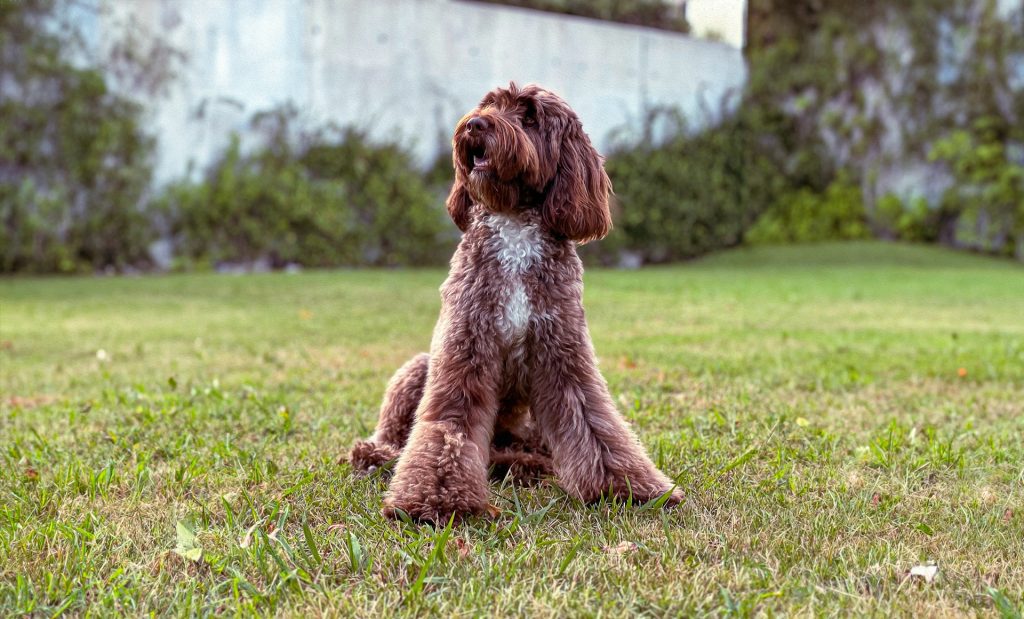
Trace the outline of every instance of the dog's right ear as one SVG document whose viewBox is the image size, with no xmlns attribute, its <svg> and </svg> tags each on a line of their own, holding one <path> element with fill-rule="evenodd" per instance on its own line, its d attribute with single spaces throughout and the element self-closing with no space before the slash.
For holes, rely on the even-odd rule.
<svg viewBox="0 0 1024 619">
<path fill-rule="evenodd" d="M 457 227 L 463 232 L 468 228 L 472 201 L 461 174 L 456 165 L 455 180 L 446 202 L 446 206 L 450 216 Z"/>
</svg>

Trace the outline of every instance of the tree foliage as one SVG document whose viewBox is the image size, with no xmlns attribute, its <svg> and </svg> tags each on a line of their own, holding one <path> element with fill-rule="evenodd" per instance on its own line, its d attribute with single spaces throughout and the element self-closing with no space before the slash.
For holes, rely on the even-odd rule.
<svg viewBox="0 0 1024 619">
<path fill-rule="evenodd" d="M 154 139 L 143 131 L 143 109 L 139 104 L 111 90 L 102 70 L 90 64 L 86 48 L 57 0 L 24 0 L 17 2 L 0 2 L 0 107 L 0 241 L 0 272 L 23 271 L 71 271 L 145 264 L 148 260 L 147 244 L 155 237 L 143 210 L 150 179 Z"/>
<path fill-rule="evenodd" d="M 780 111 L 793 120 L 796 131 L 792 152 L 819 152 L 822 140 L 835 168 L 861 187 L 865 216 L 875 235 L 930 239 L 983 250 L 1007 252 L 1020 245 L 1018 216 L 1012 205 L 1022 191 L 1017 172 L 1021 157 L 1011 154 L 1024 140 L 1024 83 L 1018 70 L 1024 61 L 1024 8 L 1001 16 L 994 0 L 911 0 L 899 3 L 872 2 L 750 0 L 749 55 L 751 75 L 746 104 Z M 946 167 L 955 186 L 944 194 L 919 186 L 896 196 L 892 191 L 893 171 L 929 165 Z M 963 166 L 978 158 L 983 159 L 992 178 L 982 179 L 964 172 Z M 974 221 L 984 221 L 985 235 L 974 234 Z M 930 213 L 921 213 L 922 197 L 930 199 Z M 894 213 L 900 204 L 907 212 Z"/>
<path fill-rule="evenodd" d="M 956 181 L 943 197 L 944 207 L 958 213 L 958 236 L 976 247 L 990 251 L 1016 252 L 1024 257 L 1024 166 L 1008 158 L 1005 134 L 1008 129 L 1000 118 L 984 117 L 976 120 L 970 128 L 954 130 L 935 142 L 930 152 L 930 159 L 948 164 Z"/>
</svg>

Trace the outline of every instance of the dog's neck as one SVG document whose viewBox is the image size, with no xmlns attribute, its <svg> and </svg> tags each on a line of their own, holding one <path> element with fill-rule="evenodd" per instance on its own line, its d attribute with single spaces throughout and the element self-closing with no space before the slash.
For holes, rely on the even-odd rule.
<svg viewBox="0 0 1024 619">
<path fill-rule="evenodd" d="M 506 203 L 494 204 L 477 196 L 476 206 L 481 214 L 488 213 L 526 222 L 532 219 L 541 212 L 541 207 L 547 193 L 537 191 L 525 186 L 520 185 L 515 193 L 516 198 Z"/>
<path fill-rule="evenodd" d="M 494 209 L 482 203 L 474 204 L 472 219 L 492 230 L 497 222 L 504 227 L 511 226 L 530 226 L 535 227 L 540 226 L 542 219 L 541 210 L 538 205 L 518 205 L 512 208 Z"/>
<path fill-rule="evenodd" d="M 519 206 L 524 209 L 526 208 L 539 207 L 544 201 L 546 192 L 539 192 L 527 187 L 522 187 L 519 192 Z"/>
</svg>

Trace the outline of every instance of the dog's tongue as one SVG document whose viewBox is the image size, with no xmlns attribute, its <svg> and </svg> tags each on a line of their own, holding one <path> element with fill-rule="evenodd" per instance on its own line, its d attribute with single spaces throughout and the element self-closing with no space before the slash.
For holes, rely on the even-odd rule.
<svg viewBox="0 0 1024 619">
<path fill-rule="evenodd" d="M 487 160 L 488 159 L 473 155 L 475 156 L 473 158 L 474 166 L 480 166 L 486 163 Z"/>
</svg>

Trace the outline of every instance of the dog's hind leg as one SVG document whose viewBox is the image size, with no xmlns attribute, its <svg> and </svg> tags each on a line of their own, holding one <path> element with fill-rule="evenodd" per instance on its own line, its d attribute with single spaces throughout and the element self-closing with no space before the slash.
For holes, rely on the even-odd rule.
<svg viewBox="0 0 1024 619">
<path fill-rule="evenodd" d="M 544 444 L 531 412 L 525 404 L 526 397 L 522 396 L 502 403 L 492 442 L 490 456 L 490 475 L 492 480 L 502 480 L 506 477 L 516 484 L 531 485 L 555 474 L 549 450 Z"/>
<path fill-rule="evenodd" d="M 416 410 L 422 397 L 428 371 L 429 354 L 421 353 L 412 358 L 395 373 L 388 384 L 374 433 L 369 439 L 356 441 L 348 454 L 348 460 L 357 472 L 367 474 L 398 458 L 406 443 L 414 423 Z"/>
<path fill-rule="evenodd" d="M 554 474 L 554 470 L 550 455 L 542 451 L 535 451 L 528 446 L 518 445 L 511 445 L 503 447 L 492 447 L 490 454 L 491 479 L 501 480 L 507 477 L 514 483 L 527 486 L 535 484 L 547 477 Z"/>
</svg>

